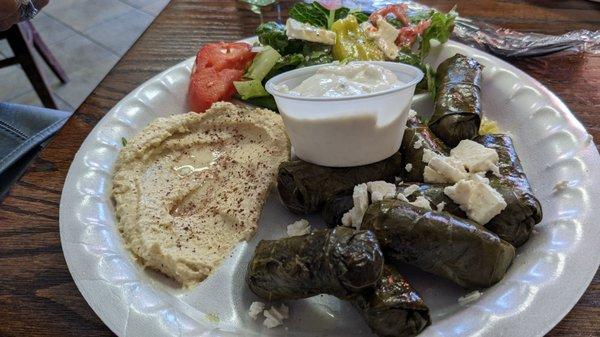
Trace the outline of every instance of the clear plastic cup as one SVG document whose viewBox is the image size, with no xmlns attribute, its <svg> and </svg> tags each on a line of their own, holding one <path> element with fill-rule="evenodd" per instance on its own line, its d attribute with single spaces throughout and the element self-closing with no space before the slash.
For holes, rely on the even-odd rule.
<svg viewBox="0 0 600 337">
<path fill-rule="evenodd" d="M 401 63 L 378 61 L 364 61 L 381 66 L 394 72 L 402 84 L 397 87 L 379 92 L 354 96 L 334 97 L 304 97 L 283 92 L 277 89 L 283 84 L 292 89 L 311 76 L 321 67 L 332 64 L 312 66 L 289 71 L 274 77 L 266 83 L 265 88 L 274 97 L 296 155 L 301 159 L 319 165 L 335 167 L 346 167 L 370 164 L 387 158 L 394 154 L 400 147 L 416 85 L 423 79 L 423 72 L 418 68 Z"/>
</svg>

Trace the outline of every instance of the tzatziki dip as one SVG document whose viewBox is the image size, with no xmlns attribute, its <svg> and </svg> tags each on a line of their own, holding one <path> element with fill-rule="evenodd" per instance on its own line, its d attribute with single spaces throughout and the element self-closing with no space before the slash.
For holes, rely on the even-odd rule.
<svg viewBox="0 0 600 337">
<path fill-rule="evenodd" d="M 306 97 L 337 97 L 354 96 L 379 92 L 394 88 L 404 84 L 398 78 L 394 72 L 379 65 L 362 62 L 351 62 L 347 64 L 335 64 L 319 68 L 314 75 L 307 78 L 298 85 L 291 89 L 284 85 L 277 87 L 280 91 L 288 94 Z"/>
<path fill-rule="evenodd" d="M 300 68 L 274 76 L 265 85 L 266 91 L 273 95 L 295 153 L 298 158 L 314 164 L 332 167 L 348 167 L 370 164 L 388 158 L 397 152 L 402 142 L 403 135 L 416 86 L 423 77 L 423 72 L 416 67 L 396 62 L 374 61 L 357 61 L 346 64 L 336 63 L 311 66 Z"/>
</svg>

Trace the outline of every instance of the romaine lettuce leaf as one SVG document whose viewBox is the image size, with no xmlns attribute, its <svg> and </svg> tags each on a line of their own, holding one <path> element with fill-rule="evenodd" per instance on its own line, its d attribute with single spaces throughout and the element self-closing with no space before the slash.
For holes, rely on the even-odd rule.
<svg viewBox="0 0 600 337">
<path fill-rule="evenodd" d="M 420 41 L 420 55 L 422 59 L 427 56 L 431 47 L 430 42 L 431 39 L 435 39 L 442 43 L 447 42 L 454 28 L 454 22 L 457 14 L 453 9 L 447 13 L 436 11 L 430 16 L 431 24 L 422 35 Z"/>
<path fill-rule="evenodd" d="M 412 53 L 409 49 L 405 49 L 400 52 L 396 61 L 402 63 L 414 66 L 420 69 L 424 74 L 424 78 L 417 85 L 416 89 L 417 93 L 429 91 L 430 95 L 435 98 L 436 92 L 435 70 L 428 64 L 423 63 L 423 62 L 418 54 Z"/>
<path fill-rule="evenodd" d="M 301 53 L 288 54 L 280 58 L 270 71 L 263 81 L 264 82 L 273 77 L 284 72 L 303 67 L 308 66 L 333 62 L 333 58 L 329 47 L 315 43 L 306 43 Z"/>
<path fill-rule="evenodd" d="M 261 44 L 265 46 L 270 46 L 278 52 L 283 55 L 295 53 L 301 51 L 303 47 L 302 41 L 298 40 L 290 40 L 285 33 L 285 26 L 275 22 L 266 22 L 257 27 L 256 34 Z"/>
<path fill-rule="evenodd" d="M 316 1 L 309 4 L 303 3 L 297 3 L 289 10 L 289 17 L 301 22 L 306 23 L 311 25 L 328 29 L 331 29 L 332 23 L 347 16 L 347 15 L 352 14 L 356 17 L 360 24 L 368 19 L 368 15 L 362 12 L 344 7 L 334 10 L 329 10 L 317 2 Z"/>
</svg>

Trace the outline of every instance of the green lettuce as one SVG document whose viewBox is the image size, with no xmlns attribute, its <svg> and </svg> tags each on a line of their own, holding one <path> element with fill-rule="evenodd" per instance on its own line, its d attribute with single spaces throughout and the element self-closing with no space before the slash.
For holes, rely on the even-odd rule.
<svg viewBox="0 0 600 337">
<path fill-rule="evenodd" d="M 361 23 L 368 20 L 368 16 L 362 12 L 343 7 L 335 10 L 329 10 L 317 2 L 316 1 L 309 4 L 303 3 L 297 3 L 289 10 L 289 17 L 294 19 L 300 22 L 327 29 L 331 29 L 332 23 L 347 16 L 347 15 L 352 14 L 356 17 L 359 23 Z"/>
<path fill-rule="evenodd" d="M 430 10 L 424 10 L 416 11 L 407 15 L 410 23 L 413 24 L 417 24 L 423 20 L 425 20 L 431 18 L 432 16 L 436 11 L 432 9 Z"/>
<path fill-rule="evenodd" d="M 283 55 L 295 53 L 301 51 L 303 47 L 302 41 L 298 40 L 290 40 L 285 33 L 285 27 L 281 24 L 274 22 L 268 22 L 260 25 L 256 31 L 259 41 L 264 46 L 270 46 L 278 52 Z"/>
<path fill-rule="evenodd" d="M 414 66 L 420 69 L 424 73 L 424 77 L 417 85 L 416 89 L 417 93 L 426 92 L 428 91 L 431 95 L 435 99 L 436 91 L 435 70 L 428 64 L 423 63 L 421 58 L 418 54 L 412 53 L 409 49 L 405 49 L 400 52 L 396 61 L 402 63 Z"/>
<path fill-rule="evenodd" d="M 321 45 L 308 43 L 304 47 L 301 53 L 288 54 L 282 57 L 277 61 L 263 81 L 264 82 L 277 75 L 297 68 L 314 65 L 333 62 L 333 58 L 330 49 Z"/>
<path fill-rule="evenodd" d="M 422 59 L 427 56 L 431 47 L 430 40 L 435 39 L 442 43 L 447 42 L 453 30 L 455 21 L 457 14 L 453 9 L 447 13 L 436 11 L 430 16 L 431 24 L 420 37 L 420 56 Z"/>
</svg>

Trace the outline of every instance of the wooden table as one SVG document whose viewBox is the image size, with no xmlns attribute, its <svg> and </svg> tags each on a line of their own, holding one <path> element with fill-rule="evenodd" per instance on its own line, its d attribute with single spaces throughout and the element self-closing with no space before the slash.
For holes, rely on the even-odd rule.
<svg viewBox="0 0 600 337">
<path fill-rule="evenodd" d="M 233 0 L 204 1 L 192 0 L 173 0 L 87 99 L 50 145 L 42 153 L 0 206 L 0 336 L 64 336 L 68 335 L 103 336 L 111 335 L 110 331 L 92 311 L 76 288 L 66 266 L 60 246 L 58 217 L 61 189 L 71 162 L 79 146 L 93 127 L 115 103 L 148 78 L 194 54 L 202 43 L 219 40 L 233 40 L 252 35 L 259 19 L 243 5 Z M 558 33 L 581 28 L 600 29 L 600 4 L 584 1 L 505 0 L 501 1 L 482 0 L 477 2 L 458 0 L 458 9 L 463 16 L 479 18 L 508 27 L 541 32 Z M 600 140 L 600 57 L 577 55 L 562 55 L 512 62 L 558 94 L 585 125 L 596 140 Z M 550 336 L 600 336 L 600 273 L 596 273 L 594 280 L 573 310 L 551 331 Z M 428 0 L 423 2 L 443 10 L 449 10 L 457 1 Z M 281 6 L 284 14 L 291 3 L 285 0 Z M 275 19 L 275 14 L 267 13 L 266 19 Z"/>
</svg>

